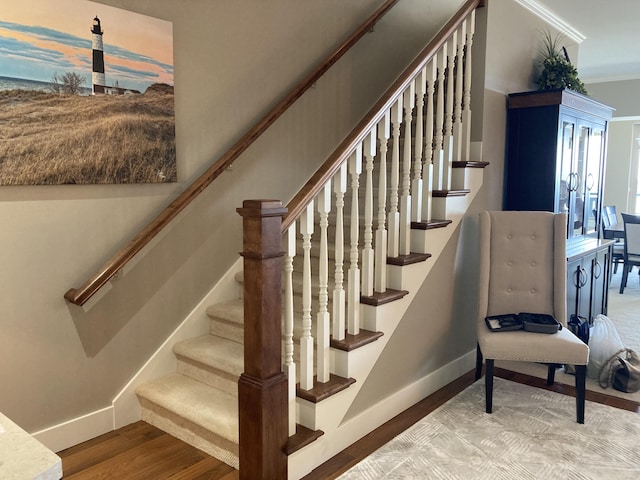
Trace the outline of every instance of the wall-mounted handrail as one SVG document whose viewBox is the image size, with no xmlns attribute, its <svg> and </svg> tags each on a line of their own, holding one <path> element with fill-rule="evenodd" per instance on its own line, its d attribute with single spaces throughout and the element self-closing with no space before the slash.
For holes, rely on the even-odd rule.
<svg viewBox="0 0 640 480">
<path fill-rule="evenodd" d="M 64 298 L 71 303 L 82 306 L 181 212 L 189 204 L 222 173 L 263 133 L 343 56 L 353 46 L 367 33 L 371 31 L 374 26 L 399 0 L 386 0 L 376 11 L 305 78 L 270 111 L 247 131 L 240 139 L 172 202 L 137 235 L 102 266 L 98 272 L 78 288 L 72 288 L 65 293 Z"/>
<path fill-rule="evenodd" d="M 389 110 L 398 97 L 407 87 L 411 81 L 459 26 L 464 19 L 475 9 L 484 6 L 486 0 L 468 0 L 456 13 L 429 43 L 403 73 L 398 78 L 348 135 L 287 205 L 288 212 L 282 220 L 282 229 L 283 235 L 295 219 L 299 217 L 311 200 L 315 198 L 323 187 L 336 173 L 341 165 L 354 150 L 359 143 L 363 142 L 367 134 L 381 119 L 385 111 Z"/>
</svg>

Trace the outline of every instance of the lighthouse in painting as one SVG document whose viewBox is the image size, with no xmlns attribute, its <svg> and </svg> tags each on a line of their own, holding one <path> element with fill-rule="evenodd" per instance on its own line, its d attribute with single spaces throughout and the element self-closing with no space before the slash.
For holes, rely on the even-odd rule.
<svg viewBox="0 0 640 480">
<path fill-rule="evenodd" d="M 104 93 L 104 87 L 106 83 L 105 76 L 104 63 L 103 42 L 102 37 L 103 33 L 99 18 L 96 16 L 93 20 L 93 25 L 91 30 L 92 34 L 92 52 L 93 58 L 92 81 L 92 94 L 100 93 Z"/>
</svg>

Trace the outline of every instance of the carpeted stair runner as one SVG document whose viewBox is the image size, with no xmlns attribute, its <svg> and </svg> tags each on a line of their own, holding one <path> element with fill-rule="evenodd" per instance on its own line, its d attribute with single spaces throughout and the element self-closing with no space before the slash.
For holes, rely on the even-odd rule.
<svg viewBox="0 0 640 480">
<path fill-rule="evenodd" d="M 238 469 L 238 403 L 237 382 L 243 370 L 243 304 L 241 299 L 210 306 L 207 311 L 210 318 L 210 334 L 185 340 L 174 345 L 173 350 L 177 360 L 177 373 L 150 382 L 139 387 L 136 392 L 140 402 L 143 420 L 200 449 Z"/>
<path fill-rule="evenodd" d="M 232 466 L 238 467 L 238 417 L 237 396 L 215 388 L 181 374 L 176 373 L 143 385 L 137 391 L 142 409 L 142 419 L 147 422 L 198 448 Z"/>
</svg>

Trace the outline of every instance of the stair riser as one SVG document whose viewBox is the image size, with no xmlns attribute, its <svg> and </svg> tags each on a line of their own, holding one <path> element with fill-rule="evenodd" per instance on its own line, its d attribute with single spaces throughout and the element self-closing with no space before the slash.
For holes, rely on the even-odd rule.
<svg viewBox="0 0 640 480">
<path fill-rule="evenodd" d="M 242 325 L 234 324 L 213 317 L 210 321 L 210 333 L 229 340 L 239 343 L 244 343 L 244 329 Z"/>
<path fill-rule="evenodd" d="M 239 470 L 239 448 L 238 444 L 221 437 L 212 432 L 177 415 L 143 398 L 139 398 L 141 406 L 141 412 L 142 420 L 176 437 L 233 467 Z"/>
<path fill-rule="evenodd" d="M 238 393 L 238 378 L 228 373 L 218 369 L 213 369 L 208 366 L 181 357 L 177 357 L 177 373 L 182 374 L 213 387 L 226 392 L 237 397 Z"/>
</svg>

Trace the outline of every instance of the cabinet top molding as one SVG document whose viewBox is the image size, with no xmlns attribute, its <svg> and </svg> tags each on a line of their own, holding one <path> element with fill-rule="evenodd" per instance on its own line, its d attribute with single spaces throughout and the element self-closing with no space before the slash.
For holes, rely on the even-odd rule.
<svg viewBox="0 0 640 480">
<path fill-rule="evenodd" d="M 615 109 L 593 99 L 589 97 L 567 89 L 553 89 L 551 90 L 513 93 L 508 95 L 508 108 L 512 109 L 538 107 L 553 106 L 565 106 L 601 117 L 607 120 L 611 118 Z"/>
</svg>

